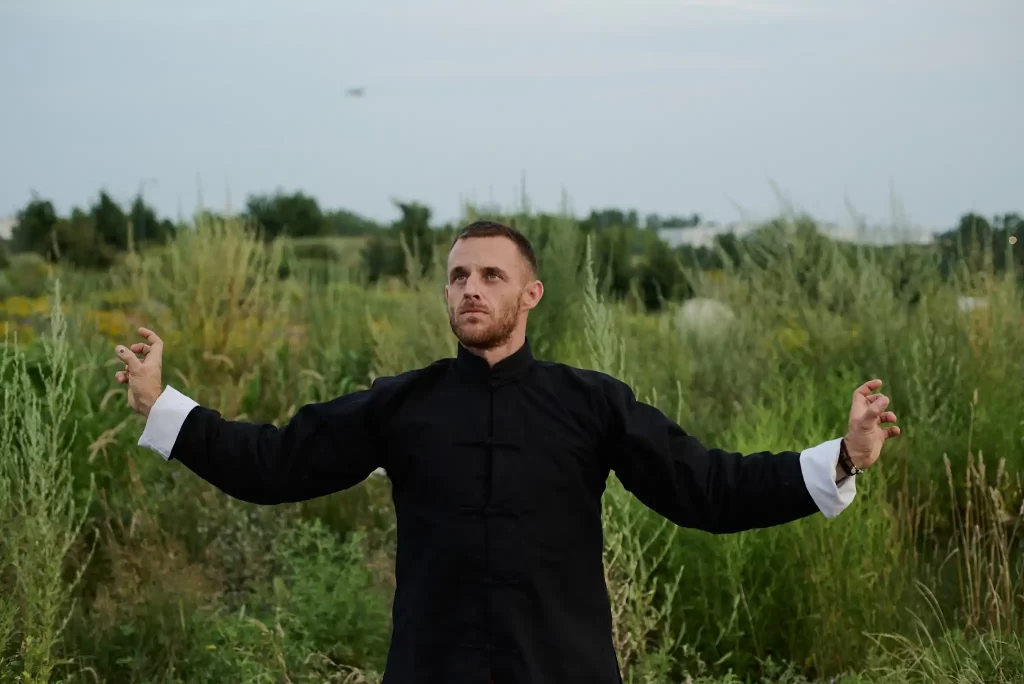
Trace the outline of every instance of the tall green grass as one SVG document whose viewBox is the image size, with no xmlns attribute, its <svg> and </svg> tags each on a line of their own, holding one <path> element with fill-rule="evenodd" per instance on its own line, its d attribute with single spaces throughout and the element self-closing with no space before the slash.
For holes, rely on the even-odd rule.
<svg viewBox="0 0 1024 684">
<path fill-rule="evenodd" d="M 542 357 L 611 372 L 708 444 L 741 451 L 800 449 L 843 434 L 852 389 L 869 377 L 882 377 L 905 432 L 858 482 L 858 499 L 836 521 L 815 517 L 782 527 L 721 537 L 673 527 L 637 503 L 612 477 L 605 497 L 606 573 L 614 607 L 614 638 L 627 682 L 841 681 L 846 682 L 1018 682 L 1024 670 L 1019 534 L 1022 504 L 1024 333 L 1020 287 L 1012 275 L 972 270 L 945 282 L 929 267 L 929 254 L 841 250 L 799 222 L 779 221 L 774 234 L 721 279 L 690 271 L 699 295 L 728 303 L 736 317 L 717 326 L 683 326 L 678 304 L 650 316 L 630 301 L 606 301 L 587 242 L 568 221 L 552 223 L 521 216 L 518 224 L 538 240 L 546 297 L 531 319 L 530 339 Z M 115 342 L 89 328 L 84 314 L 104 290 L 121 289 L 133 294 L 125 312 L 132 322 L 153 327 L 166 339 L 165 380 L 230 417 L 281 422 L 306 401 L 324 400 L 455 351 L 442 297 L 444 253 L 435 254 L 435 270 L 407 285 L 365 286 L 349 279 L 347 264 L 306 271 L 293 260 L 286 279 L 278 278 L 284 244 L 263 245 L 242 223 L 207 218 L 164 250 L 135 255 L 103 278 L 61 273 L 77 283 L 66 317 L 56 304 L 41 344 L 3 347 L 4 398 L 0 438 L 0 582 L 0 633 L 5 680 L 38 682 L 379 681 L 390 630 L 394 521 L 386 479 L 374 477 L 349 491 L 294 506 L 262 508 L 230 500 L 183 469 L 135 446 L 141 427 L 113 379 Z M 893 264 L 918 258 L 912 298 L 893 283 Z M 986 295 L 988 309 L 958 312 L 957 295 Z"/>
<path fill-rule="evenodd" d="M 0 377 L 3 381 L 0 423 L 0 529 L 4 530 L 0 544 L 0 584 L 4 590 L 0 610 L 0 644 L 16 641 L 15 657 L 0 653 L 0 676 L 30 683 L 50 681 L 54 668 L 60 664 L 61 638 L 70 616 L 74 593 L 90 555 L 80 555 L 71 567 L 67 567 L 84 521 L 84 507 L 73 485 L 70 448 L 76 427 L 71 412 L 76 390 L 71 348 L 61 310 L 58 284 L 47 328 L 40 339 L 41 365 L 30 365 L 26 356 L 7 336 L 0 358 Z"/>
</svg>

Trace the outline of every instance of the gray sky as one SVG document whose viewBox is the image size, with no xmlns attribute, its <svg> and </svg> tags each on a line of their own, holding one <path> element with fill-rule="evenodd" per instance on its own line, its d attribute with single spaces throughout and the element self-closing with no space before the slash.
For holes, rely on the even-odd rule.
<svg viewBox="0 0 1024 684">
<path fill-rule="evenodd" d="M 556 210 L 564 187 L 576 212 L 611 206 L 665 214 L 697 212 L 717 222 L 771 215 L 781 207 L 776 187 L 794 204 L 826 220 L 847 221 L 847 200 L 873 221 L 890 221 L 894 195 L 911 222 L 931 228 L 952 225 L 962 213 L 1024 210 L 1024 5 L 1021 0 L 485 0 L 256 0 L 115 2 L 100 0 L 0 0 L 0 215 L 15 213 L 35 190 L 65 210 L 90 203 L 101 186 L 126 202 L 144 178 L 157 177 L 145 195 L 165 216 L 194 210 L 200 181 L 206 206 L 222 209 L 229 186 L 236 208 L 248 192 L 303 189 L 329 208 L 344 207 L 382 220 L 395 217 L 391 198 L 425 201 L 440 220 L 455 218 L 464 199 L 513 203 L 523 173 L 534 207 Z M 366 98 L 345 98 L 347 88 L 366 85 Z"/>
</svg>

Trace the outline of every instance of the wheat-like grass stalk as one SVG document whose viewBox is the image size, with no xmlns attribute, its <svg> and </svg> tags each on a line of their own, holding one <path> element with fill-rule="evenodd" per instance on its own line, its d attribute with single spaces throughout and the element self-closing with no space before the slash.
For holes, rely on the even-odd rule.
<svg viewBox="0 0 1024 684">
<path fill-rule="evenodd" d="M 47 683 L 56 667 L 64 661 L 56 657 L 60 639 L 72 611 L 72 594 L 81 579 L 92 550 L 73 572 L 70 579 L 65 578 L 65 564 L 84 524 L 88 502 L 80 507 L 74 486 L 70 448 L 76 428 L 71 412 L 76 390 L 76 377 L 70 370 L 72 355 L 61 306 L 60 281 L 55 282 L 49 329 L 41 338 L 42 364 L 31 366 L 24 352 L 17 345 L 5 347 L 3 353 L 13 375 L 13 382 L 5 389 L 2 426 L 10 436 L 0 442 L 0 459 L 6 464 L 3 471 L 6 506 L 4 557 L 14 576 L 13 594 L 19 606 L 17 624 L 20 640 L 18 655 L 20 675 L 26 682 Z M 5 609 L 5 623 L 11 612 Z"/>
</svg>

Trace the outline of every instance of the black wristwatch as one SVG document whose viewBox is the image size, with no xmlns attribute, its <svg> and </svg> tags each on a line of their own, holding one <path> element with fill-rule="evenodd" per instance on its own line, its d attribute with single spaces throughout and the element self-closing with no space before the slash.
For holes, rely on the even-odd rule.
<svg viewBox="0 0 1024 684">
<path fill-rule="evenodd" d="M 858 468 L 853 462 L 848 453 L 846 446 L 845 439 L 843 439 L 840 444 L 839 457 L 839 464 L 847 476 L 854 476 L 863 472 L 863 470 Z"/>
</svg>

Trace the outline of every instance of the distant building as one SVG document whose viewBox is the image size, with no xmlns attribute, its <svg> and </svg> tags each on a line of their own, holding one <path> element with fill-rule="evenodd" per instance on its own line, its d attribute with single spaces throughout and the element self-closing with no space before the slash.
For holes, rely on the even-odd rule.
<svg viewBox="0 0 1024 684">
<path fill-rule="evenodd" d="M 16 220 L 12 217 L 0 217 L 0 240 L 10 240 L 13 235 L 13 229 L 16 224 Z"/>
<path fill-rule="evenodd" d="M 819 231 L 836 240 L 866 244 L 910 244 L 925 245 L 935 242 L 936 233 L 919 228 L 900 229 L 890 228 L 864 228 L 846 227 L 831 223 L 818 223 Z M 731 233 L 741 237 L 757 228 L 757 224 L 743 223 L 734 223 L 725 225 L 703 224 L 691 227 L 658 229 L 658 236 L 673 248 L 685 245 L 693 247 L 711 247 L 718 235 Z"/>
<path fill-rule="evenodd" d="M 753 230 L 756 226 L 749 224 L 736 223 L 723 226 L 712 224 L 701 224 L 696 226 L 677 228 L 662 228 L 658 230 L 659 237 L 673 248 L 685 245 L 693 247 L 710 247 L 714 245 L 714 240 L 718 235 L 732 233 L 739 237 Z"/>
</svg>

